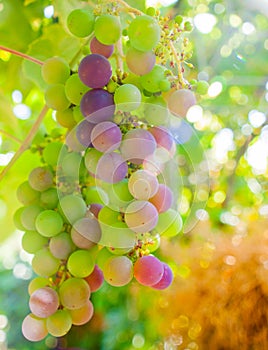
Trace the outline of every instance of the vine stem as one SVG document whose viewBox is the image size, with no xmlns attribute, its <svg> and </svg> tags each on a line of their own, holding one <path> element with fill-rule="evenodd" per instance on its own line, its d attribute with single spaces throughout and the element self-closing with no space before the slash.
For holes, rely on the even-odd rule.
<svg viewBox="0 0 268 350">
<path fill-rule="evenodd" d="M 41 111 L 38 117 L 32 127 L 30 131 L 25 139 L 22 143 L 20 147 L 15 154 L 11 160 L 8 164 L 3 170 L 0 174 L 0 181 L 1 181 L 9 170 L 15 163 L 20 157 L 28 148 L 36 134 L 49 108 L 45 105 Z"/>
<path fill-rule="evenodd" d="M 121 5 L 127 9 L 128 11 L 129 12 L 137 15 L 141 15 L 145 14 L 141 11 L 137 9 L 132 7 L 129 5 L 123 0 L 106 0 L 106 2 L 115 3 L 117 3 Z"/>
<path fill-rule="evenodd" d="M 39 65 L 43 65 L 43 62 L 35 58 L 28 55 L 7 47 L 3 46 L 0 45 L 0 50 L 2 50 L 8 52 L 12 54 L 23 58 Z"/>
<path fill-rule="evenodd" d="M 182 87 L 184 88 L 186 85 L 183 76 L 182 70 L 181 61 L 178 56 L 176 49 L 172 41 L 170 41 L 169 44 L 172 51 L 172 53 L 174 57 L 178 70 L 178 75 L 179 81 Z"/>
<path fill-rule="evenodd" d="M 0 134 L 2 134 L 15 141 L 20 144 L 22 144 L 22 141 L 16 137 L 2 129 L 0 129 Z"/>
<path fill-rule="evenodd" d="M 122 45 L 122 39 L 120 38 L 117 43 L 116 46 L 117 52 L 116 59 L 118 68 L 122 71 L 121 72 L 123 71 L 123 60 L 122 58 L 124 57 Z"/>
</svg>

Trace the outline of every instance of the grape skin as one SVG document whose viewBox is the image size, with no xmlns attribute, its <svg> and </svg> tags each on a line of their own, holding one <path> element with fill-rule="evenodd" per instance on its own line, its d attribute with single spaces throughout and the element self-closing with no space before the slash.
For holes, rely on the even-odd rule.
<svg viewBox="0 0 268 350">
<path fill-rule="evenodd" d="M 150 286 L 154 285 L 160 281 L 163 275 L 164 271 L 164 266 L 162 262 L 157 258 L 155 256 L 149 255 L 148 256 L 144 256 L 140 258 L 135 262 L 134 267 L 134 276 L 139 283 L 146 286 Z"/>
<path fill-rule="evenodd" d="M 88 284 L 84 279 L 78 278 L 70 278 L 66 280 L 65 280 L 60 287 L 59 290 L 60 301 L 63 306 L 69 309 L 78 309 L 84 306 L 87 302 L 90 296 L 90 288 Z"/>
<path fill-rule="evenodd" d="M 35 341 L 40 341 L 46 337 L 48 333 L 46 325 L 46 321 L 45 319 L 41 319 L 37 317 L 32 314 L 28 314 L 24 319 L 22 323 L 22 333 L 25 338 L 30 341 L 37 342 Z"/>
<path fill-rule="evenodd" d="M 58 295 L 56 291 L 49 287 L 44 287 L 39 289 L 38 289 L 31 294 L 29 304 L 30 309 L 33 314 L 38 317 L 42 318 L 46 318 L 55 313 L 59 306 L 59 300 Z"/>
<path fill-rule="evenodd" d="M 109 58 L 113 53 L 114 49 L 114 45 L 107 45 L 100 43 L 96 37 L 93 37 L 90 43 L 90 49 L 92 53 L 99 54 L 107 58 Z"/>
</svg>

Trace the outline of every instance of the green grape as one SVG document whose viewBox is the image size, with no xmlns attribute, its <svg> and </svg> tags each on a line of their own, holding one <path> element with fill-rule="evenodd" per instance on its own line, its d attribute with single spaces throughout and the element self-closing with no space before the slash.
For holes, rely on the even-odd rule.
<svg viewBox="0 0 268 350">
<path fill-rule="evenodd" d="M 71 12 L 70 13 L 67 18 L 67 26 L 70 32 L 74 35 L 78 37 L 86 37 L 90 35 L 93 31 L 94 27 L 94 23 L 95 19 L 93 14 L 91 11 L 84 9 L 76 9 Z"/>
<path fill-rule="evenodd" d="M 128 188 L 128 179 L 123 179 L 123 180 L 108 187 L 107 185 L 107 191 L 109 198 L 109 207 L 114 210 L 117 211 L 121 210 L 120 211 L 124 212 L 124 208 L 134 199 L 130 192 Z"/>
<path fill-rule="evenodd" d="M 128 253 L 131 249 L 132 248 L 121 248 L 107 247 L 107 250 L 114 255 L 119 255 L 121 256 Z"/>
<path fill-rule="evenodd" d="M 132 262 L 128 257 L 124 256 L 115 256 L 117 257 L 112 257 L 110 258 L 105 262 L 103 270 L 104 278 L 106 282 L 113 286 L 117 286 L 117 287 L 126 285 L 127 284 L 132 280 L 133 276 L 133 266 Z"/>
<path fill-rule="evenodd" d="M 38 191 L 42 191 L 46 190 L 52 186 L 53 184 L 53 175 L 51 171 L 48 168 L 44 167 L 38 167 L 33 169 L 29 175 L 28 179 L 30 186 L 34 189 Z"/>
<path fill-rule="evenodd" d="M 71 328 L 72 324 L 72 318 L 68 310 L 64 310 L 60 309 L 61 310 L 58 310 L 53 314 L 47 318 L 46 322 L 46 326 L 49 334 L 55 337 L 61 337 L 68 333 L 68 332 Z"/>
<path fill-rule="evenodd" d="M 113 224 L 114 222 L 118 222 L 118 221 L 120 217 L 120 212 L 118 211 L 116 211 L 107 206 L 104 206 L 100 211 L 98 217 L 99 222 L 102 223 L 109 225 L 109 224 Z"/>
<path fill-rule="evenodd" d="M 177 15 L 175 18 L 175 22 L 179 25 L 183 22 L 183 17 L 181 15 Z"/>
<path fill-rule="evenodd" d="M 64 308 L 71 309 L 71 310 L 76 309 L 78 309 L 82 307 L 86 304 L 89 299 L 91 293 L 90 292 L 90 288 L 88 284 L 84 279 L 80 278 L 73 278 L 73 277 L 64 281 L 61 285 L 59 289 L 59 293 L 60 301 Z"/>
<path fill-rule="evenodd" d="M 25 231 L 25 227 L 23 225 L 21 221 L 21 215 L 25 208 L 26 207 L 20 207 L 20 208 L 16 210 L 13 216 L 13 220 L 16 227 L 18 229 L 22 231 Z"/>
<path fill-rule="evenodd" d="M 61 160 L 61 166 L 64 176 L 68 176 L 72 177 L 76 179 L 79 179 L 79 174 L 80 166 L 82 163 L 82 157 L 80 153 L 74 152 L 68 152 Z"/>
<path fill-rule="evenodd" d="M 148 123 L 152 125 L 158 126 L 161 125 L 165 125 L 168 123 L 169 119 L 169 112 L 167 108 L 167 105 L 165 101 L 162 96 L 150 96 L 146 101 L 146 103 L 144 107 L 144 112 L 145 118 Z"/>
<path fill-rule="evenodd" d="M 109 201 L 109 198 L 107 194 L 101 187 L 95 186 L 88 186 L 83 193 L 84 197 L 85 197 L 85 201 L 87 205 L 95 203 L 98 203 L 104 205 L 108 205 Z"/>
<path fill-rule="evenodd" d="M 89 89 L 80 79 L 78 74 L 76 73 L 71 75 L 68 79 L 65 84 L 65 92 L 67 97 L 72 104 L 79 105 L 82 97 Z"/>
<path fill-rule="evenodd" d="M 40 204 L 43 208 L 48 209 L 54 209 L 57 207 L 58 203 L 58 193 L 56 188 L 52 187 L 47 190 L 42 192 L 41 191 L 40 200 Z"/>
<path fill-rule="evenodd" d="M 46 245 L 48 244 L 48 239 L 39 234 L 38 232 L 34 231 L 26 231 L 23 236 L 22 239 L 22 248 L 27 252 L 31 254 L 33 254 L 35 253 Z"/>
<path fill-rule="evenodd" d="M 98 254 L 97 257 L 96 263 L 102 271 L 106 261 L 114 255 L 111 251 L 106 248 L 102 248 Z"/>
<path fill-rule="evenodd" d="M 171 85 L 168 79 L 164 79 L 159 82 L 159 87 L 162 92 L 166 92 L 170 90 L 171 86 Z"/>
<path fill-rule="evenodd" d="M 85 216 L 87 209 L 86 203 L 85 202 L 81 196 L 71 194 L 66 196 L 65 196 L 60 199 L 58 207 L 60 212 L 66 220 L 72 224 L 78 220 L 79 219 Z"/>
<path fill-rule="evenodd" d="M 148 73 L 140 77 L 141 84 L 143 88 L 149 92 L 154 93 L 161 91 L 160 84 L 161 81 L 165 80 L 165 68 L 159 65 L 155 65 L 152 70 Z"/>
<path fill-rule="evenodd" d="M 141 51 L 151 51 L 158 43 L 160 39 L 160 35 L 161 33 L 160 28 L 157 22 L 153 17 L 145 15 L 141 15 L 132 20 L 128 30 L 128 34 L 131 46 Z"/>
<path fill-rule="evenodd" d="M 81 278 L 88 276 L 93 271 L 95 264 L 93 257 L 90 250 L 81 250 L 83 249 L 73 252 L 69 257 L 67 263 L 67 267 L 69 271 L 73 276 Z"/>
<path fill-rule="evenodd" d="M 63 84 L 55 84 L 49 85 L 45 91 L 45 100 L 48 107 L 58 111 L 63 111 L 69 107 L 70 106 L 70 102 L 67 98 L 65 92 L 65 88 Z"/>
<path fill-rule="evenodd" d="M 134 85 L 130 84 L 124 84 L 115 90 L 114 99 L 114 101 L 117 107 L 117 109 L 127 112 L 133 111 L 139 107 L 141 103 L 141 93 L 139 89 Z"/>
<path fill-rule="evenodd" d="M 49 248 L 53 256 L 59 259 L 67 259 L 71 252 L 75 250 L 75 246 L 71 238 L 70 234 L 66 232 L 63 232 L 51 238 L 49 244 Z"/>
<path fill-rule="evenodd" d="M 51 237 L 55 236 L 62 230 L 63 226 L 63 220 L 60 214 L 57 212 L 53 210 L 44 210 L 36 217 L 35 224 L 36 228 L 39 233 L 45 237 Z"/>
<path fill-rule="evenodd" d="M 53 167 L 54 167 L 57 165 L 59 156 L 63 154 L 67 153 L 67 149 L 66 145 L 65 145 L 60 142 L 54 141 L 55 142 L 48 143 L 44 149 L 43 152 L 43 157 L 45 162 L 49 165 Z"/>
<path fill-rule="evenodd" d="M 57 111 L 55 116 L 58 123 L 59 124 L 63 127 L 70 129 L 71 129 L 76 125 L 76 121 L 75 121 L 73 112 L 72 108 L 66 108 L 68 109 L 61 110 L 57 110 Z"/>
<path fill-rule="evenodd" d="M 102 152 L 95 150 L 97 149 L 91 148 L 87 151 L 85 158 L 85 165 L 87 169 L 91 174 L 95 174 L 97 168 L 98 162 L 102 155 L 103 155 Z"/>
<path fill-rule="evenodd" d="M 155 228 L 155 230 L 159 235 L 163 235 L 168 237 L 172 237 L 178 235 L 181 231 L 183 223 L 182 219 L 178 211 L 177 211 L 173 209 L 168 209 L 168 210 L 164 212 L 159 214 L 159 217 L 158 222 Z"/>
<path fill-rule="evenodd" d="M 47 247 L 45 247 L 35 253 L 35 254 L 32 261 L 32 267 L 34 272 L 40 276 L 45 277 L 49 277 L 55 274 L 58 270 L 60 266 L 60 260 L 54 257 L 51 253 Z"/>
<path fill-rule="evenodd" d="M 119 21 L 117 17 L 107 14 L 105 14 L 100 16 L 96 19 L 95 24 L 94 32 L 96 37 L 99 42 L 106 45 L 110 45 L 114 44 L 120 39 L 121 33 L 121 26 Z"/>
<path fill-rule="evenodd" d="M 83 120 L 85 119 L 81 111 L 80 106 L 74 106 L 73 109 L 73 117 L 76 123 L 78 124 Z"/>
<path fill-rule="evenodd" d="M 45 287 L 49 286 L 49 280 L 47 278 L 43 277 L 35 277 L 35 278 L 31 280 L 28 286 L 28 294 L 31 295 L 34 291 L 39 289 Z"/>
<path fill-rule="evenodd" d="M 30 185 L 28 181 L 26 181 L 19 185 L 19 186 L 17 189 L 17 197 L 20 202 L 24 205 L 37 204 L 39 200 L 40 194 L 41 193 L 33 189 Z"/>
<path fill-rule="evenodd" d="M 188 32 L 192 31 L 193 29 L 193 25 L 188 21 L 187 20 L 184 24 L 184 30 Z"/>
<path fill-rule="evenodd" d="M 160 244 L 161 240 L 159 235 L 154 235 L 156 236 L 151 236 L 147 245 L 146 246 L 146 247 L 149 251 L 151 253 L 155 252 L 160 246 Z"/>
<path fill-rule="evenodd" d="M 154 7 L 150 7 L 146 9 L 146 14 L 149 16 L 154 16 L 156 11 Z"/>
<path fill-rule="evenodd" d="M 36 230 L 35 221 L 37 217 L 43 210 L 42 208 L 37 205 L 31 205 L 25 207 L 21 214 L 21 222 L 25 229 L 27 230 L 34 231 Z"/>
<path fill-rule="evenodd" d="M 131 249 L 134 247 L 135 243 L 135 234 L 124 222 L 116 221 L 118 222 L 113 222 L 109 224 L 102 222 L 100 222 L 102 233 L 101 239 L 99 243 L 101 245 L 107 246 L 112 248 L 116 248 Z M 99 214 L 99 216 L 102 210 L 102 208 Z"/>
<path fill-rule="evenodd" d="M 197 82 L 196 87 L 196 92 L 200 94 L 201 95 L 205 95 L 207 93 L 209 86 L 208 82 L 204 80 L 201 80 Z"/>
<path fill-rule="evenodd" d="M 41 73 L 43 78 L 46 83 L 51 84 L 64 84 L 67 79 L 70 75 L 70 68 L 67 62 L 63 58 L 54 56 L 50 58 L 45 61 L 41 68 Z"/>
</svg>

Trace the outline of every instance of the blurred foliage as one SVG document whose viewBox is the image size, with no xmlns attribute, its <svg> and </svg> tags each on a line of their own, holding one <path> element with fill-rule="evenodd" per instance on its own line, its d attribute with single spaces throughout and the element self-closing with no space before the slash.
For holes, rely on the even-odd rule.
<svg viewBox="0 0 268 350">
<path fill-rule="evenodd" d="M 198 218 L 204 220 L 179 242 L 175 238 L 170 245 L 164 240 L 159 254 L 173 267 L 176 278 L 173 286 L 167 292 L 154 292 L 133 284 L 124 288 L 113 288 L 106 285 L 93 296 L 95 316 L 87 326 L 74 327 L 71 333 L 55 345 L 53 338 L 37 344 L 31 344 L 23 339 L 20 330 L 21 320 L 27 312 L 27 279 L 16 278 L 12 272 L 18 262 L 29 268 L 28 262 L 17 250 L 12 265 L 6 263 L 7 257 L 2 257 L 0 296 L 0 313 L 7 316 L 8 324 L 2 327 L 0 321 L 0 335 L 7 334 L 7 339 L 0 348 L 16 350 L 75 347 L 81 349 L 129 350 L 134 349 L 217 349 L 267 349 L 267 317 L 262 310 L 267 310 L 267 258 L 264 250 L 267 244 L 266 221 L 268 214 L 267 195 L 268 173 L 267 169 L 268 149 L 267 105 L 268 95 L 268 68 L 267 64 L 268 38 L 267 4 L 265 0 L 253 1 L 227 0 L 180 0 L 171 6 L 161 9 L 164 15 L 181 14 L 193 22 L 195 28 L 190 35 L 193 56 L 188 60 L 194 65 L 194 69 L 184 66 L 186 80 L 199 79 L 207 80 L 210 85 L 208 94 L 199 99 L 198 107 L 178 129 L 178 160 L 182 186 L 178 201 L 184 220 L 188 217 L 195 196 L 200 206 Z M 42 60 L 52 55 L 61 55 L 70 61 L 81 43 L 69 35 L 65 29 L 64 20 L 71 9 L 82 4 L 80 0 L 1 0 L 0 5 L 0 44 L 29 54 Z M 6 166 L 8 158 L 16 152 L 43 107 L 43 84 L 40 78 L 40 68 L 6 52 L 0 50 L 0 170 Z M 31 168 L 39 162 L 37 155 L 27 150 L 0 183 L 0 221 L 2 242 L 14 232 L 13 215 L 19 205 L 16 196 L 16 188 L 27 176 Z M 33 143 L 45 141 L 43 137 L 57 125 L 49 112 Z M 30 113 L 30 119 L 18 119 L 13 108 L 19 105 L 28 106 Z M 44 18 L 44 9 L 52 3 L 55 7 L 55 17 Z M 200 164 L 198 149 L 201 145 L 208 161 Z M 21 92 L 22 100 L 17 103 L 13 96 L 15 89 Z M 144 9 L 144 1 L 128 1 L 133 5 Z M 3 249 L 12 250 L 7 243 L 3 243 Z M 232 245 L 238 241 L 244 243 Z"/>
</svg>

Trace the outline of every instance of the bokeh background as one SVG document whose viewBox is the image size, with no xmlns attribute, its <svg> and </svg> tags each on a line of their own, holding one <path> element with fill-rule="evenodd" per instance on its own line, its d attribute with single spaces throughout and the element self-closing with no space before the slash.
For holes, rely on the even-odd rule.
<svg viewBox="0 0 268 350">
<path fill-rule="evenodd" d="M 74 327 L 68 336 L 57 341 L 52 336 L 37 344 L 28 343 L 20 333 L 21 321 L 28 312 L 28 299 L 27 286 L 33 275 L 30 265 L 31 257 L 20 248 L 21 232 L 15 229 L 12 217 L 19 205 L 16 196 L 16 188 L 27 176 L 31 168 L 38 164 L 38 157 L 28 149 L 1 180 L 0 187 L 0 349 L 18 350 L 66 348 L 116 350 L 155 349 L 268 350 L 268 124 L 267 113 L 268 91 L 268 0 L 190 0 L 168 1 L 140 0 L 127 2 L 142 9 L 146 6 L 160 6 L 163 15 L 182 15 L 189 19 L 195 28 L 188 35 L 193 55 L 184 67 L 187 79 L 201 79 L 209 82 L 209 90 L 189 112 L 186 121 L 176 130 L 179 134 L 177 158 L 183 180 L 178 200 L 180 211 L 185 221 L 195 200 L 200 205 L 196 213 L 196 225 L 181 238 L 175 238 L 170 242 L 163 239 L 158 255 L 171 266 L 175 274 L 174 284 L 167 291 L 155 292 L 134 283 L 124 288 L 116 288 L 106 285 L 92 296 L 96 314 L 90 323 L 82 327 Z M 0 171 L 8 165 L 41 110 L 44 101 L 35 73 L 22 59 L 0 50 Z M 16 0 L 0 0 L 0 44 L 42 58 L 49 57 L 59 41 L 66 55 L 79 44 L 74 41 L 65 43 L 53 5 L 57 3 L 63 14 L 80 1 Z M 49 113 L 32 143 L 42 142 L 43 135 L 58 125 Z M 207 167 L 204 171 L 196 150 L 200 148 L 205 152 Z M 47 53 L 47 44 L 53 49 Z"/>
</svg>

